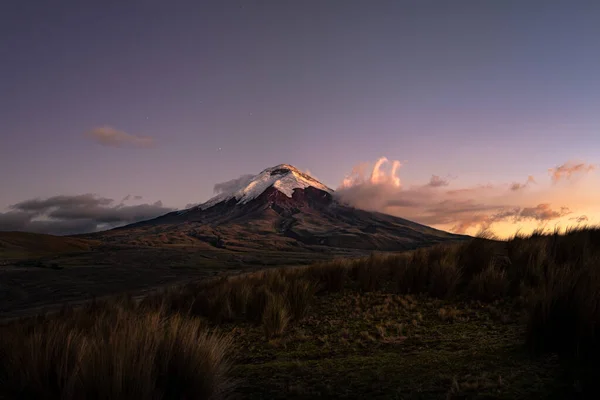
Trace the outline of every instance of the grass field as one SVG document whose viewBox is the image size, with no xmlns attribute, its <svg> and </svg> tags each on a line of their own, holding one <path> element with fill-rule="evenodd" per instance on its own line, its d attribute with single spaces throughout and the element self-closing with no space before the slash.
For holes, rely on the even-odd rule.
<svg viewBox="0 0 600 400">
<path fill-rule="evenodd" d="M 600 258 L 600 228 L 587 228 L 567 232 L 514 238 L 506 243 L 479 238 L 465 243 L 433 247 L 391 256 L 376 255 L 358 260 L 341 259 L 303 267 L 274 269 L 175 287 L 143 299 L 140 303 L 127 298 L 92 304 L 78 310 L 65 309 L 57 315 L 20 321 L 1 328 L 0 391 L 6 398 L 108 398 L 122 399 L 145 398 L 265 398 L 516 399 L 539 398 L 596 398 L 600 331 L 600 278 L 597 271 Z"/>
</svg>

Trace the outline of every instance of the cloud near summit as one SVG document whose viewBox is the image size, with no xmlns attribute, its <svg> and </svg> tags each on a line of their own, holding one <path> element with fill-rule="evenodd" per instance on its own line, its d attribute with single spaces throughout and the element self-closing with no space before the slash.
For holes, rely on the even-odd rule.
<svg viewBox="0 0 600 400">
<path fill-rule="evenodd" d="M 570 215 L 573 211 L 564 204 L 553 205 L 547 197 L 553 194 L 546 192 L 537 195 L 531 192 L 531 186 L 537 183 L 534 177 L 530 175 L 522 183 L 490 184 L 481 184 L 465 187 L 451 187 L 450 181 L 434 174 L 426 184 L 405 186 L 401 182 L 399 175 L 401 163 L 383 157 L 373 163 L 361 163 L 356 165 L 340 184 L 336 191 L 336 196 L 343 202 L 358 208 L 395 215 L 427 225 L 431 225 L 461 233 L 476 233 L 472 230 L 492 228 L 499 223 L 521 224 L 525 223 L 541 225 Z M 552 182 L 579 173 L 594 170 L 587 164 L 578 164 L 570 162 L 553 169 Z M 570 220 L 580 223 L 588 220 L 583 218 L 574 218 Z"/>
</svg>

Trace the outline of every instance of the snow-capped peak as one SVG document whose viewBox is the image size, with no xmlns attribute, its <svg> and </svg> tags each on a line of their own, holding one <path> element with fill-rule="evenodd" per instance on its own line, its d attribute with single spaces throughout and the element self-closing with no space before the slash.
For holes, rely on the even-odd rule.
<svg viewBox="0 0 600 400">
<path fill-rule="evenodd" d="M 197 207 L 202 210 L 207 209 L 221 202 L 235 198 L 239 204 L 245 204 L 261 195 L 268 188 L 273 187 L 282 193 L 291 198 L 295 189 L 303 189 L 309 187 L 313 187 L 333 194 L 333 190 L 324 185 L 309 175 L 288 164 L 281 164 L 274 167 L 266 169 L 254 176 L 249 176 L 245 179 L 240 180 L 239 185 L 228 192 L 223 192 Z"/>
</svg>

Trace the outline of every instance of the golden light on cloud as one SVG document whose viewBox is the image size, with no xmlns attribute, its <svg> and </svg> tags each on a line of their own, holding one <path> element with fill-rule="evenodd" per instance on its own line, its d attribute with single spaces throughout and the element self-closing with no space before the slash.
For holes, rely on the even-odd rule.
<svg viewBox="0 0 600 400">
<path fill-rule="evenodd" d="M 577 163 L 573 161 L 570 161 L 566 163 L 553 168 L 549 168 L 548 171 L 553 181 L 557 182 L 562 179 L 570 179 L 573 175 L 587 173 L 595 170 L 597 166 L 592 164 L 588 164 L 583 162 Z"/>
<path fill-rule="evenodd" d="M 595 170 L 593 164 L 568 162 L 551 169 L 550 181 L 539 181 L 531 174 L 524 181 L 502 184 L 481 184 L 463 187 L 451 187 L 449 182 L 434 174 L 426 184 L 407 186 L 402 184 L 398 173 L 402 164 L 398 161 L 381 157 L 373 163 L 361 163 L 355 166 L 342 182 L 335 193 L 340 200 L 358 208 L 387 213 L 441 229 L 473 235 L 482 229 L 489 229 L 501 237 L 510 237 L 519 229 L 524 233 L 545 227 L 566 227 L 593 222 L 600 212 L 597 206 L 600 202 L 600 189 L 590 190 L 589 186 L 594 184 L 588 179 L 570 179 L 577 174 L 586 174 Z M 551 184 L 563 179 L 571 181 L 568 186 Z M 391 168 L 383 168 L 391 163 Z"/>
</svg>

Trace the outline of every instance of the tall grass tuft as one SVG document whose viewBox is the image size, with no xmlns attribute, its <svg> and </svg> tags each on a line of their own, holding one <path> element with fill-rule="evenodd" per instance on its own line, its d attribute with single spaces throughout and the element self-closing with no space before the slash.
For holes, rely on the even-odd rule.
<svg viewBox="0 0 600 400">
<path fill-rule="evenodd" d="M 24 330 L 14 329 L 3 333 L 1 346 L 3 358 L 0 364 L 0 397 L 13 398 L 78 399 L 106 398 L 115 399 L 157 399 L 222 398 L 231 388 L 232 382 L 228 377 L 230 365 L 227 356 L 231 339 L 207 332 L 196 319 L 184 318 L 179 315 L 166 316 L 160 312 L 138 313 L 125 308 L 107 307 L 104 311 L 99 310 L 94 323 L 90 325 L 84 312 L 76 312 L 72 320 L 53 319 Z M 84 324 L 78 325 L 80 317 Z"/>
<path fill-rule="evenodd" d="M 498 266 L 492 262 L 484 269 L 473 277 L 469 284 L 468 290 L 470 298 L 485 301 L 491 301 L 503 298 L 508 292 L 510 283 L 507 278 L 505 270 Z"/>
<path fill-rule="evenodd" d="M 266 305 L 262 317 L 263 328 L 264 328 L 266 338 L 269 339 L 281 335 L 284 331 L 290 321 L 290 316 L 285 299 L 279 294 L 269 293 Z"/>
<path fill-rule="evenodd" d="M 297 279 L 290 282 L 286 291 L 286 298 L 292 318 L 297 321 L 305 317 L 308 311 L 316 292 L 317 288 L 316 284 L 310 281 Z"/>
</svg>

